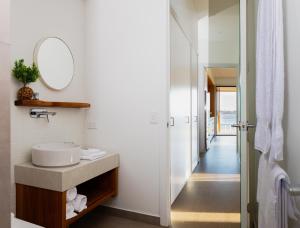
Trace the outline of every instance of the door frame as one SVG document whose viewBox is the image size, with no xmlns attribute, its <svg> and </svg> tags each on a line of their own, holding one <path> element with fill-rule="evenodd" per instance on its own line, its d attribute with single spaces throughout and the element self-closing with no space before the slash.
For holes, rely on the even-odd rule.
<svg viewBox="0 0 300 228">
<path fill-rule="evenodd" d="M 165 153 L 160 156 L 160 160 L 159 201 L 159 208 L 160 224 L 163 226 L 169 226 L 171 223 L 171 202 L 170 198 L 171 186 L 171 156 L 169 142 L 169 128 L 166 128 L 166 132 L 168 140 Z M 240 0 L 240 83 L 246 85 L 247 73 L 247 0 Z M 248 161 L 247 152 L 248 148 L 245 146 L 244 147 L 241 152 L 242 153 L 241 160 L 241 228 L 248 228 L 249 218 L 247 210 L 247 206 L 249 197 L 248 190 L 248 169 L 247 165 Z M 166 22 L 167 48 L 166 47 L 167 55 L 166 53 L 168 65 L 166 69 L 167 90 L 166 97 L 167 95 L 167 111 L 166 115 L 169 120 L 169 103 L 170 81 L 170 27 L 171 7 L 170 0 L 165 0 L 166 8 Z M 242 95 L 242 101 L 246 106 L 247 98 L 246 94 L 247 94 L 246 88 L 243 88 Z M 247 121 L 247 111 L 245 106 L 245 109 L 242 113 L 242 120 Z M 244 145 L 248 145 L 247 144 L 247 138 L 246 133 L 243 133 L 242 140 Z"/>
<path fill-rule="evenodd" d="M 238 70 L 241 67 L 237 64 L 206 64 L 208 65 L 203 65 L 201 71 L 203 71 L 203 75 L 206 77 L 208 77 L 207 74 L 207 69 L 210 68 L 234 68 Z M 206 96 L 208 91 L 206 90 L 204 90 L 205 102 L 205 106 L 204 104 L 205 110 L 204 109 L 205 115 L 204 113 L 205 121 L 205 125 L 204 123 L 205 129 L 205 151 L 208 151 L 207 138 L 207 112 L 206 108 L 207 102 Z M 217 133 L 217 132 L 215 132 L 214 137 L 219 135 Z M 225 87 L 232 87 L 230 86 L 222 86 Z M 236 86 L 231 86 L 237 88 L 237 84 Z M 221 86 L 215 86 L 218 87 L 223 87 Z M 217 105 L 217 102 L 214 103 Z M 207 83 L 206 80 L 205 83 Z"/>
<path fill-rule="evenodd" d="M 248 18 L 247 12 L 248 8 L 247 6 L 248 0 L 240 0 L 240 80 L 239 84 L 242 88 L 240 94 L 240 98 L 241 106 L 240 113 L 241 117 L 241 121 L 246 123 L 248 119 L 247 106 L 247 70 L 248 66 L 247 45 L 248 41 L 247 36 L 247 29 L 248 25 L 247 16 Z M 249 180 L 248 169 L 249 171 L 248 162 L 249 158 L 248 157 L 248 152 L 249 148 L 247 137 L 248 135 L 247 130 L 240 130 L 241 136 L 241 152 L 240 150 L 241 155 L 240 159 L 241 167 L 241 171 L 240 175 L 241 185 L 241 228 L 248 228 L 250 224 L 249 218 L 250 218 L 247 210 L 247 206 L 249 201 Z"/>
<path fill-rule="evenodd" d="M 10 26 L 11 19 L 10 14 L 11 0 L 4 0 L 0 2 L 0 12 L 1 16 L 0 25 L 0 64 L 1 62 L 0 79 L 1 83 L 0 88 L 0 99 L 1 107 L 0 113 L 1 117 L 0 124 L 1 131 L 0 138 L 0 155 L 1 159 L 0 164 L 0 171 L 1 179 L 0 190 L 1 194 L 0 197 L 1 207 L 2 205 L 1 212 L 0 227 L 11 227 L 11 185 L 12 181 L 11 172 L 11 154 L 10 147 L 11 143 L 10 132 L 10 105 L 11 101 L 10 97 L 11 91 L 11 46 L 12 44 L 10 35 L 11 31 Z"/>
<path fill-rule="evenodd" d="M 191 130 L 190 128 L 191 134 L 191 162 L 191 173 L 193 173 L 194 169 L 193 164 L 194 166 L 193 159 L 193 125 L 195 122 L 193 119 L 193 103 L 194 105 L 193 98 L 193 64 L 192 60 L 193 58 L 193 54 L 195 54 L 196 55 L 197 69 L 196 68 L 197 74 L 196 84 L 197 90 L 197 102 L 196 100 L 197 106 L 196 124 L 197 144 L 197 164 L 199 163 L 200 159 L 200 146 L 199 133 L 200 135 L 199 128 L 199 56 L 198 52 L 191 47 L 191 51 L 190 55 L 191 65 L 190 69 L 191 71 L 190 75 L 191 81 L 191 91 L 190 89 L 191 97 L 191 107 L 190 105 L 191 111 L 190 110 L 191 116 Z"/>
</svg>

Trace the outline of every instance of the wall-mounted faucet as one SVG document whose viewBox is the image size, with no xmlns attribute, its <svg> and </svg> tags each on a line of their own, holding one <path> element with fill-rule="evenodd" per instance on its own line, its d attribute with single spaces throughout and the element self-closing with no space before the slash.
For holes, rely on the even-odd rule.
<svg viewBox="0 0 300 228">
<path fill-rule="evenodd" d="M 49 112 L 45 109 L 31 109 L 29 115 L 30 113 L 30 117 L 33 118 L 46 118 L 49 123 L 49 115 L 53 116 L 56 115 L 56 112 Z"/>
</svg>

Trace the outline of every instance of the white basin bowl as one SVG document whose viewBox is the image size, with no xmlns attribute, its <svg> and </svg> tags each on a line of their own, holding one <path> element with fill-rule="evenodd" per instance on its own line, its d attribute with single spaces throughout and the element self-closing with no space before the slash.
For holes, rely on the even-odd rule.
<svg viewBox="0 0 300 228">
<path fill-rule="evenodd" d="M 71 166 L 79 163 L 80 161 L 80 153 L 81 149 L 80 146 L 72 143 L 63 143 L 65 142 L 59 143 L 51 143 L 39 144 L 32 147 L 32 163 L 37 166 L 46 167 L 60 167 Z"/>
</svg>

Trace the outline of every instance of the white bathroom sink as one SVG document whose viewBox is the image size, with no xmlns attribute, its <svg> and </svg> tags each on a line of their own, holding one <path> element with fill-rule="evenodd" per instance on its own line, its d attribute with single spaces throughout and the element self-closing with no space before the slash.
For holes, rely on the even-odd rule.
<svg viewBox="0 0 300 228">
<path fill-rule="evenodd" d="M 39 144 L 32 147 L 32 163 L 35 165 L 43 167 L 60 167 L 71 166 L 79 163 L 80 161 L 80 153 L 81 149 L 79 145 L 74 144 L 74 143 L 57 142 L 55 143 L 51 143 Z"/>
</svg>

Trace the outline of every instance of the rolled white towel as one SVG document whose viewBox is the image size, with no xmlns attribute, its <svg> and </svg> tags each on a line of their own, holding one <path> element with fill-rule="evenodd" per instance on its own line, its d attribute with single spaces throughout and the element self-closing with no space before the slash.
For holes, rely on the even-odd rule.
<svg viewBox="0 0 300 228">
<path fill-rule="evenodd" d="M 76 216 L 77 216 L 77 212 L 76 214 L 74 211 L 68 214 L 66 214 L 66 218 L 67 220 L 72 218 Z"/>
<path fill-rule="evenodd" d="M 77 192 L 77 188 L 75 187 L 73 188 L 68 190 L 66 196 L 67 203 L 68 202 L 72 201 L 76 198 Z"/>
<path fill-rule="evenodd" d="M 73 205 L 72 200 L 71 202 L 67 202 L 66 207 L 66 219 L 69 219 L 75 217 L 77 214 L 73 211 L 75 210 Z"/>
<path fill-rule="evenodd" d="M 87 208 L 87 197 L 85 195 L 77 194 L 76 198 L 72 201 L 73 206 L 76 212 L 80 212 Z"/>
<path fill-rule="evenodd" d="M 73 210 L 75 210 L 72 202 L 67 202 L 66 207 L 66 214 L 70 214 L 71 213 L 75 211 Z"/>
</svg>

